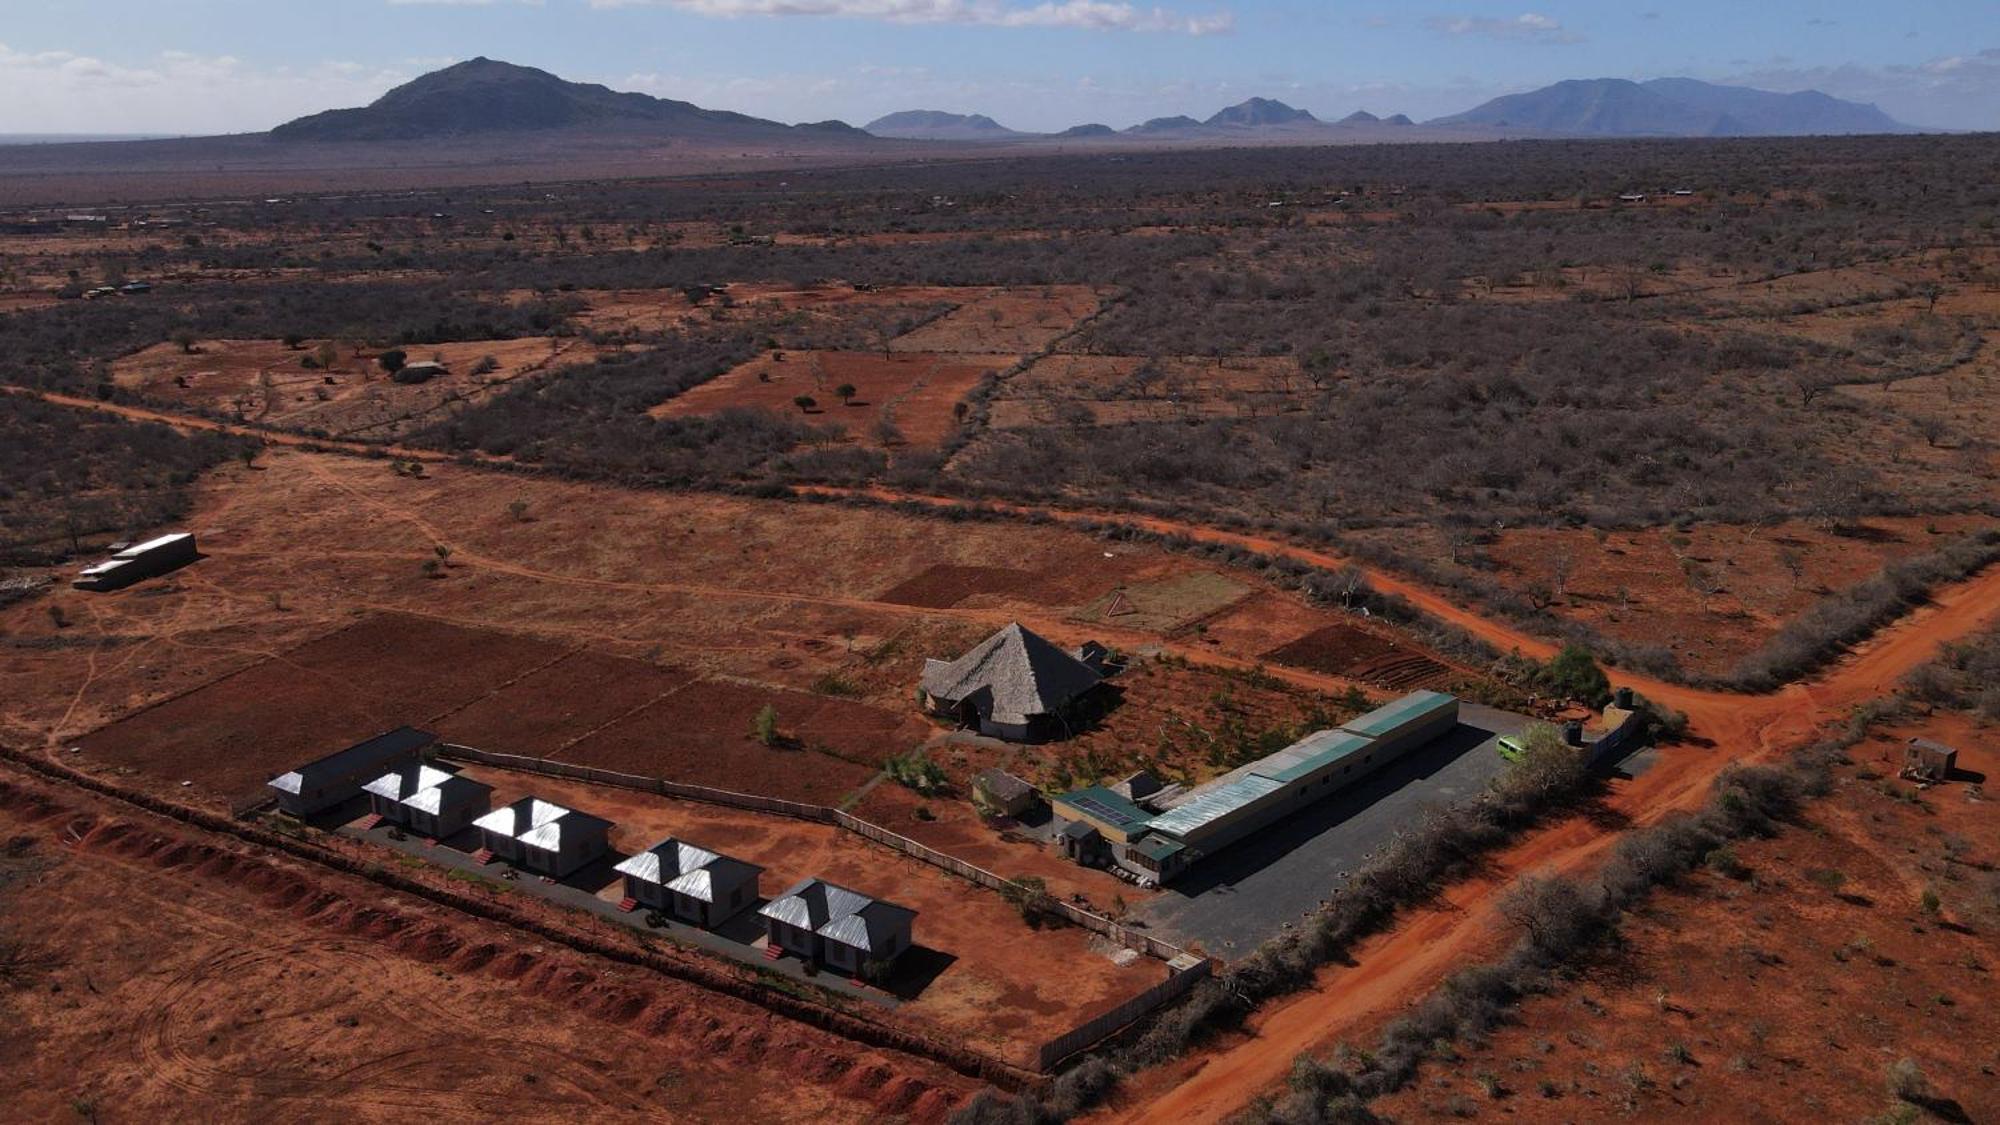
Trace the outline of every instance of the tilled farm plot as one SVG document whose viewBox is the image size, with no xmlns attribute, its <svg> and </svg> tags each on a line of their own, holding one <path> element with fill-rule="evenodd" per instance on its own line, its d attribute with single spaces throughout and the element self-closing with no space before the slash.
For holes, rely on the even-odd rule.
<svg viewBox="0 0 2000 1125">
<path fill-rule="evenodd" d="M 920 719 L 850 701 L 782 689 L 720 680 L 700 682 L 675 692 L 551 756 L 567 763 L 809 803 L 834 805 L 875 776 L 880 762 L 919 743 L 930 730 Z M 766 747 L 754 735 L 755 716 L 766 704 L 777 710 L 780 744 Z"/>
<path fill-rule="evenodd" d="M 1346 623 L 1335 623 L 1321 628 L 1264 654 L 1265 658 L 1281 664 L 1342 676 L 1395 690 L 1411 690 L 1444 687 L 1457 677 L 1450 667 L 1417 650 L 1386 637 Z"/>
<path fill-rule="evenodd" d="M 1036 590 L 1041 577 L 1030 571 L 975 565 L 938 564 L 880 594 L 878 601 L 927 608 L 950 608 L 977 594 L 1027 594 Z"/>
<path fill-rule="evenodd" d="M 1149 362 L 1145 357 L 1059 354 L 1043 357 L 1019 375 L 1009 379 L 989 409 L 990 424 L 998 430 L 1048 426 L 1107 426 L 1269 415 L 1301 408 L 1312 388 L 1294 359 L 1283 357 L 1172 357 Z"/>
<path fill-rule="evenodd" d="M 550 665 L 533 671 L 441 720 L 434 729 L 447 741 L 495 752 L 544 757 L 695 680 L 695 673 L 589 651 L 577 651 Z"/>
<path fill-rule="evenodd" d="M 237 802 L 263 795 L 265 782 L 286 770 L 398 725 L 422 726 L 560 657 L 566 649 L 541 640 L 399 615 L 382 614 L 120 720 L 79 740 L 86 762 L 131 769 L 163 782 L 191 781 L 194 795 Z"/>
<path fill-rule="evenodd" d="M 950 313 L 896 339 L 890 346 L 898 352 L 953 352 L 957 353 L 1034 352 L 1049 346 L 1099 309 L 1103 297 L 1089 286 L 1052 286 L 1044 288 L 996 291 L 966 303 Z"/>
<path fill-rule="evenodd" d="M 804 419 L 816 425 L 841 425 L 865 443 L 922 447 L 938 446 L 959 423 L 954 408 L 987 375 L 1000 373 L 1017 361 L 1015 355 L 800 351 L 765 354 L 651 409 L 655 417 L 683 417 L 716 413 L 729 408 L 749 408 L 799 416 L 798 397 L 810 398 L 815 403 Z M 836 392 L 845 385 L 856 392 L 845 401 Z"/>
<path fill-rule="evenodd" d="M 541 337 L 437 344 L 407 348 L 409 361 L 437 359 L 446 365 L 446 373 L 421 384 L 400 384 L 380 368 L 373 354 L 357 356 L 342 348 L 330 369 L 308 369 L 301 364 L 316 354 L 312 341 L 296 351 L 277 340 L 209 340 L 199 342 L 191 353 L 167 342 L 123 358 L 113 365 L 113 381 L 167 405 L 216 412 L 241 420 L 342 437 L 385 438 L 401 436 L 518 379 L 556 367 L 588 361 L 596 349 L 578 340 Z M 490 358 L 491 370 L 474 374 Z"/>
</svg>

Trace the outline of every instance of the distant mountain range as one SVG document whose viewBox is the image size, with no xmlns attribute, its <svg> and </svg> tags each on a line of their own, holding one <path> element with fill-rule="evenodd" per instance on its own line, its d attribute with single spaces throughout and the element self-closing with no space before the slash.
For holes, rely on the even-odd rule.
<svg viewBox="0 0 2000 1125">
<path fill-rule="evenodd" d="M 918 110 L 888 114 L 858 130 L 840 121 L 795 125 L 562 79 L 544 71 L 480 57 L 416 78 L 364 107 L 324 111 L 277 126 L 268 137 L 281 142 L 419 141 L 531 132 L 669 138 L 742 144 L 829 141 L 1025 142 L 1047 139 L 1110 142 L 1123 138 L 1156 142 L 1306 141 L 1325 139 L 1465 138 L 1482 136 L 1701 137 L 1916 132 L 1873 106 L 1847 102 L 1816 92 L 1782 94 L 1674 77 L 1638 82 L 1620 79 L 1572 80 L 1490 101 L 1469 111 L 1416 125 L 1401 113 L 1384 119 L 1362 110 L 1332 123 L 1275 99 L 1253 97 L 1200 120 L 1186 116 L 1160 116 L 1118 132 L 1102 124 L 1083 125 L 1052 135 L 1016 131 L 985 115 Z"/>
<path fill-rule="evenodd" d="M 1260 96 L 1221 110 L 1204 121 L 1185 116 L 1158 117 L 1118 132 L 1102 125 L 1079 126 L 1053 136 L 1064 139 L 1126 137 L 1157 139 L 1222 140 L 1283 133 L 1288 136 L 1411 128 L 1417 140 L 1423 131 L 1448 132 L 1455 136 L 1708 137 L 1907 133 L 1922 131 L 1893 119 L 1876 107 L 1842 100 L 1814 91 L 1783 94 L 1681 78 L 1662 78 L 1641 83 L 1620 79 L 1569 80 L 1527 93 L 1499 97 L 1464 113 L 1430 120 L 1419 126 L 1403 113 L 1384 118 L 1362 110 L 1334 122 L 1323 122 L 1308 111 Z M 989 118 L 926 111 L 891 115 L 865 128 L 876 136 L 931 140 L 1019 140 L 1042 136 L 1008 129 Z"/>
</svg>

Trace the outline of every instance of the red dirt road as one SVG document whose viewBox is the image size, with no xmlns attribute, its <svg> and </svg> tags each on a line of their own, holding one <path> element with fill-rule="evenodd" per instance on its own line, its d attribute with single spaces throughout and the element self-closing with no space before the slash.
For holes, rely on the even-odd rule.
<svg viewBox="0 0 2000 1125">
<path fill-rule="evenodd" d="M 1296 1056 L 1355 1036 L 1426 993 L 1453 970 L 1472 961 L 1498 941 L 1497 897 L 1516 877 L 1534 870 L 1576 871 L 1597 861 L 1621 831 L 1584 818 L 1571 818 L 1532 835 L 1493 859 L 1483 875 L 1448 888 L 1437 904 L 1409 914 L 1400 926 L 1355 950 L 1355 966 L 1324 969 L 1317 988 L 1256 1014 L 1248 1038 L 1135 1078 L 1121 1104 L 1096 1117 L 1117 1122 L 1221 1120 L 1283 1080 Z M 1697 690 L 1619 672 L 1615 679 L 1687 714 L 1692 734 L 1714 748 L 1687 746 L 1670 750 L 1640 778 L 1614 786 L 1607 804 L 1637 826 L 1698 805 L 1719 773 L 1731 763 L 1761 761 L 1804 745 L 1824 723 L 1840 718 L 1850 707 L 1888 694 L 1906 672 L 1931 658 L 1940 644 L 2000 626 L 2000 566 L 1938 592 L 1929 604 L 1882 632 L 1818 679 L 1762 697 Z M 1155 532 L 1234 546 L 1332 569 L 1356 564 L 1344 557 L 1265 538 L 1152 517 L 988 503 L 980 506 L 1074 523 L 1097 519 L 1122 521 Z M 1423 610 L 1501 648 L 1545 658 L 1555 650 L 1547 641 L 1479 616 L 1408 580 L 1363 567 L 1374 588 L 1402 596 Z M 875 489 L 859 493 L 873 499 L 971 507 L 973 502 Z"/>
</svg>

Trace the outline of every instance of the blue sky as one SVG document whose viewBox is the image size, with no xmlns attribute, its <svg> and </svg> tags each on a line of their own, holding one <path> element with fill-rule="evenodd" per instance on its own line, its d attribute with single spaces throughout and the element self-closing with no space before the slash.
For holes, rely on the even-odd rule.
<svg viewBox="0 0 2000 1125">
<path fill-rule="evenodd" d="M 1619 5 L 1552 0 L 1505 4 L 1450 0 L 1418 5 L 1287 0 L 472 0 L 9 0 L 0 28 L 0 133 L 253 131 L 317 109 L 364 103 L 396 83 L 454 60 L 485 54 L 586 80 L 792 121 L 839 117 L 858 124 L 899 108 L 985 112 L 1016 128 L 1051 129 L 1091 120 L 1122 127 L 1155 114 L 1206 114 L 1257 93 L 1336 118 L 1358 108 L 1429 118 L 1566 77 L 1683 75 L 1788 90 L 1811 88 L 1878 104 L 1903 121 L 1952 128 L 2000 128 L 2000 0 L 1822 0 L 1641 0 Z"/>
</svg>

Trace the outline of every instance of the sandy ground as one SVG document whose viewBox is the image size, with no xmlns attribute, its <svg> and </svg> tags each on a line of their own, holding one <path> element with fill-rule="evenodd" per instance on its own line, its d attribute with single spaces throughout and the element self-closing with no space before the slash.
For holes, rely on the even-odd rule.
<svg viewBox="0 0 2000 1125">
<path fill-rule="evenodd" d="M 789 351 L 768 353 L 654 407 L 649 413 L 656 417 L 684 417 L 743 407 L 799 416 L 817 426 L 839 425 L 856 441 L 873 446 L 935 448 L 960 425 L 954 408 L 986 377 L 1000 373 L 1016 362 L 1016 355 Z M 793 400 L 802 396 L 815 400 L 811 411 L 802 411 Z M 837 391 L 843 385 L 854 389 L 851 399 L 842 400 Z"/>
</svg>

